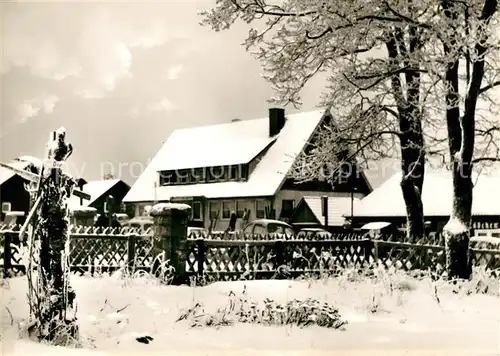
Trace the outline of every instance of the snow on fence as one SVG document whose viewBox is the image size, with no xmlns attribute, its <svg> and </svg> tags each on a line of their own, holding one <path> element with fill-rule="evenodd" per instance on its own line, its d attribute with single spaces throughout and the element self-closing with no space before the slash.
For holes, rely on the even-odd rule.
<svg viewBox="0 0 500 356">
<path fill-rule="evenodd" d="M 229 234 L 225 233 L 205 235 L 194 231 L 187 239 L 186 273 L 191 276 L 205 276 L 217 280 L 226 280 L 295 277 L 306 274 L 334 273 L 340 269 L 348 267 L 360 268 L 379 265 L 407 270 L 431 270 L 441 274 L 444 267 L 444 246 L 364 239 L 354 234 L 338 233 L 327 239 L 318 235 L 310 235 L 301 240 L 294 236 Z M 152 228 L 147 230 L 120 228 L 72 227 L 70 243 L 70 260 L 71 270 L 77 273 L 94 272 L 111 272 L 124 267 L 135 269 L 150 270 L 155 257 Z M 22 262 L 23 244 L 18 240 L 19 226 L 0 226 L 0 261 L 4 276 L 23 275 L 25 268 Z M 500 270 L 500 250 L 471 249 L 473 265 L 492 270 Z"/>
</svg>

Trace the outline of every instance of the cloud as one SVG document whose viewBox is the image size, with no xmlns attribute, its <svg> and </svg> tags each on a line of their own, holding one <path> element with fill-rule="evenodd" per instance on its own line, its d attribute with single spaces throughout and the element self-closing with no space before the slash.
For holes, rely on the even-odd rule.
<svg viewBox="0 0 500 356">
<path fill-rule="evenodd" d="M 167 74 L 167 78 L 170 80 L 174 80 L 178 78 L 180 74 L 183 70 L 183 65 L 181 64 L 179 65 L 173 66 L 169 68 Z"/>
<path fill-rule="evenodd" d="M 163 113 L 171 111 L 178 109 L 178 106 L 173 103 L 167 98 L 163 98 L 163 99 L 157 102 L 146 105 L 135 105 L 128 110 L 129 115 L 133 117 L 137 117 L 142 115 L 146 115 L 152 113 Z"/>
<path fill-rule="evenodd" d="M 163 98 L 162 100 L 149 106 L 149 109 L 154 112 L 166 112 L 174 110 L 177 108 L 171 101 L 166 98 Z"/>
<path fill-rule="evenodd" d="M 42 113 L 49 114 L 53 112 L 55 107 L 60 98 L 54 95 L 42 95 L 25 101 L 18 107 L 18 117 L 20 122 L 23 123 L 30 119 L 35 117 Z"/>
<path fill-rule="evenodd" d="M 101 97 L 114 90 L 120 80 L 131 76 L 130 71 L 133 58 L 132 49 L 149 49 L 163 44 L 171 37 L 164 18 L 158 16 L 163 12 L 157 7 L 141 8 L 140 4 L 126 4 L 120 5 L 109 3 L 78 3 L 74 4 L 54 3 L 18 3 L 20 4 L 4 4 L 2 34 L 1 73 L 5 73 L 15 67 L 27 67 L 35 76 L 56 81 L 69 80 L 74 86 L 73 91 L 85 98 Z"/>
</svg>

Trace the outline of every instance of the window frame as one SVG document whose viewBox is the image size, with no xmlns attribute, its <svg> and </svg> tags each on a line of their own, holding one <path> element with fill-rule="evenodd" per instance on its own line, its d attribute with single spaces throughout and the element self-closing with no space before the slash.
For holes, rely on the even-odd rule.
<svg viewBox="0 0 500 356">
<path fill-rule="evenodd" d="M 238 219 L 242 219 L 244 216 L 246 206 L 245 201 L 241 200 L 237 200 L 235 205 L 235 212 L 237 216 Z M 240 205 L 242 206 L 241 213 L 240 215 L 239 213 L 239 209 Z"/>
<path fill-rule="evenodd" d="M 265 219 L 266 217 L 266 211 L 265 211 L 267 206 L 270 206 L 270 202 L 264 199 L 257 199 L 255 202 L 255 211 L 256 219 Z M 263 215 L 261 218 L 259 215 L 259 203 L 262 203 L 263 205 Z"/>
<path fill-rule="evenodd" d="M 243 164 L 238 166 L 240 167 L 239 171 L 239 175 L 238 180 L 241 181 L 247 181 L 249 176 L 249 165 L 247 164 Z"/>
<path fill-rule="evenodd" d="M 191 175 L 192 177 L 192 182 L 195 183 L 199 183 L 207 181 L 206 180 L 205 168 L 194 168 Z M 199 174 L 200 173 L 202 174 Z"/>
<path fill-rule="evenodd" d="M 240 176 L 239 171 L 240 171 L 239 169 L 240 165 L 230 165 L 228 169 L 228 181 L 238 181 Z"/>
<path fill-rule="evenodd" d="M 222 200 L 221 208 L 222 212 L 221 219 L 228 220 L 230 219 L 232 210 L 233 211 L 235 211 L 235 205 L 236 205 L 234 200 L 224 200 L 223 202 Z M 224 215 L 225 208 L 225 204 L 229 204 L 230 206 L 229 210 L 229 214 L 226 218 Z"/>
<path fill-rule="evenodd" d="M 222 205 L 220 201 L 210 201 L 209 204 L 209 216 L 210 220 L 217 218 L 211 213 L 215 212 L 219 212 L 218 219 L 222 218 L 221 217 L 221 215 Z M 213 208 L 214 206 L 218 206 L 218 209 L 214 210 Z"/>
<path fill-rule="evenodd" d="M 159 185 L 162 186 L 166 186 L 171 185 L 174 183 L 172 179 L 173 174 L 169 171 L 160 171 L 159 174 Z"/>
<path fill-rule="evenodd" d="M 223 181 L 224 177 L 224 167 L 222 166 L 212 166 L 214 167 L 210 167 L 211 175 L 213 182 L 219 182 Z M 216 169 L 217 171 L 217 172 L 215 171 Z M 215 174 L 216 173 L 218 174 Z"/>
<path fill-rule="evenodd" d="M 179 185 L 185 184 L 189 184 L 190 182 L 190 177 L 189 170 L 180 170 L 176 180 Z"/>
<path fill-rule="evenodd" d="M 202 204 L 200 201 L 193 201 L 191 205 L 191 219 L 194 221 L 203 221 Z M 195 218 L 194 213 L 195 215 L 195 205 L 199 207 L 199 218 Z"/>
</svg>

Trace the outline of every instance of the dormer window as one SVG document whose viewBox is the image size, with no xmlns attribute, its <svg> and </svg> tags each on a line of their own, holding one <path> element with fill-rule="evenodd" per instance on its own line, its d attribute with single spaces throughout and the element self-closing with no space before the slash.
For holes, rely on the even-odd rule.
<svg viewBox="0 0 500 356">
<path fill-rule="evenodd" d="M 193 170 L 193 182 L 197 182 L 197 183 L 206 181 L 206 170 L 203 168 L 197 168 Z"/>
<path fill-rule="evenodd" d="M 190 182 L 190 177 L 191 175 L 189 170 L 182 170 L 181 172 L 180 170 L 177 176 L 177 182 L 181 184 L 191 183 Z"/>
<path fill-rule="evenodd" d="M 160 186 L 169 185 L 173 183 L 172 178 L 173 175 L 172 172 L 168 171 L 163 171 L 159 173 L 160 177 L 160 182 L 159 180 Z"/>
<path fill-rule="evenodd" d="M 242 181 L 246 181 L 248 180 L 249 172 L 248 165 L 240 165 L 239 168 L 239 180 Z"/>
<path fill-rule="evenodd" d="M 199 168 L 178 170 L 179 171 L 162 171 L 158 173 L 160 186 L 170 185 L 212 183 L 218 182 L 239 181 L 248 181 L 249 169 L 248 165 L 232 165 L 230 166 L 219 166 Z"/>
<path fill-rule="evenodd" d="M 210 168 L 213 175 L 213 177 L 215 181 L 219 181 L 223 180 L 224 176 L 224 167 L 218 166 Z"/>
<path fill-rule="evenodd" d="M 229 175 L 228 180 L 238 180 L 239 178 L 239 169 L 240 165 L 233 165 L 228 167 L 228 171 Z"/>
</svg>

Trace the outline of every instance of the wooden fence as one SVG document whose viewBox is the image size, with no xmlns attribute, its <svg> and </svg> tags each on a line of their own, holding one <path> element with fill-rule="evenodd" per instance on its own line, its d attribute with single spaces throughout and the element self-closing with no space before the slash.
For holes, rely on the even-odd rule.
<svg viewBox="0 0 500 356">
<path fill-rule="evenodd" d="M 327 240 L 317 235 L 310 235 L 303 239 L 277 235 L 253 236 L 234 234 L 218 234 L 206 236 L 193 233 L 187 240 L 187 254 L 185 264 L 185 270 L 188 275 L 194 277 L 202 276 L 214 280 L 228 280 L 297 277 L 301 275 L 335 273 L 347 267 L 362 268 L 379 265 L 407 270 L 431 270 L 441 274 L 444 267 L 444 247 L 439 245 L 363 239 L 359 235 L 337 234 Z M 149 230 L 73 227 L 71 231 L 70 248 L 70 269 L 76 273 L 110 272 L 126 267 L 132 270 L 151 270 L 157 252 L 154 252 L 153 231 Z M 3 265 L 2 272 L 5 277 L 25 274 L 22 245 L 18 240 L 19 227 L 0 227 L 1 251 L 0 261 Z M 500 250 L 471 249 L 473 265 L 496 271 L 500 270 Z"/>
<path fill-rule="evenodd" d="M 96 272 L 112 272 L 125 266 L 137 270 L 149 270 L 155 257 L 153 251 L 152 229 L 116 228 L 84 227 L 77 226 L 70 229 L 70 265 L 71 271 L 81 274 L 89 271 L 92 275 Z M 19 241 L 19 232 L 20 226 L 0 226 L 0 260 L 3 276 L 25 275 L 25 264 L 23 260 L 27 254 L 27 245 Z"/>
</svg>

